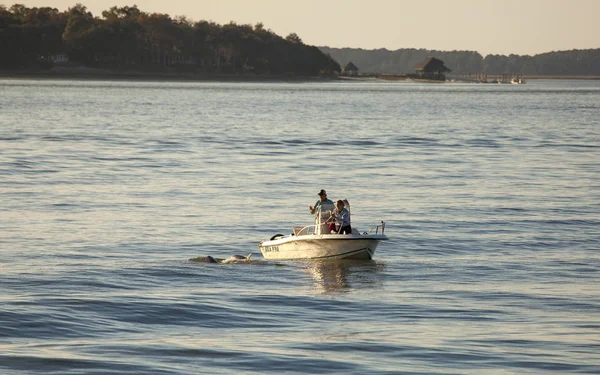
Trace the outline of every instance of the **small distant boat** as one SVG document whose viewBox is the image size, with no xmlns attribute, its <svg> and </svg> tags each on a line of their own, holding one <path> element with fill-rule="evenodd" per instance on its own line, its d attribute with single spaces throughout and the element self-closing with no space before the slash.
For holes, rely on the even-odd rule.
<svg viewBox="0 0 600 375">
<path fill-rule="evenodd" d="M 361 233 L 353 227 L 352 234 L 331 233 L 325 217 L 319 209 L 315 217 L 315 224 L 303 227 L 293 227 L 293 234 L 287 235 L 277 234 L 269 240 L 260 242 L 258 246 L 265 259 L 283 260 L 288 259 L 345 259 L 368 260 L 373 259 L 376 249 L 380 242 L 389 238 L 384 235 L 385 222 L 381 221 L 381 225 L 376 225 L 366 232 Z M 323 212 L 327 212 L 327 207 L 324 207 Z"/>
<path fill-rule="evenodd" d="M 524 84 L 525 82 L 525 78 L 515 77 L 511 79 L 510 83 L 513 84 Z"/>
</svg>

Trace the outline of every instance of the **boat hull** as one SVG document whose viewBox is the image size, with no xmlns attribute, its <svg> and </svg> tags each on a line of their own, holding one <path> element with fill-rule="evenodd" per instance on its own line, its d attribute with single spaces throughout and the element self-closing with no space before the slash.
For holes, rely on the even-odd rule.
<svg viewBox="0 0 600 375">
<path fill-rule="evenodd" d="M 388 239 L 383 235 L 334 235 L 315 235 L 289 236 L 268 241 L 261 242 L 258 246 L 265 259 L 283 260 L 286 259 L 346 259 L 369 260 L 373 258 L 376 249 L 380 241 Z"/>
</svg>

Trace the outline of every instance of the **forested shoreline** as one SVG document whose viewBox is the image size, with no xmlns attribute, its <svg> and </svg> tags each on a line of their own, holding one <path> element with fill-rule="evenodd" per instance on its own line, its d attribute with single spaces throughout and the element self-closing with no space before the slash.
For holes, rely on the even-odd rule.
<svg viewBox="0 0 600 375">
<path fill-rule="evenodd" d="M 534 55 L 488 55 L 484 57 L 476 51 L 441 51 L 421 49 L 402 49 L 391 51 L 386 49 L 368 50 L 352 48 L 339 48 L 319 47 L 324 53 L 328 54 L 343 66 L 351 62 L 359 68 L 361 73 L 377 73 L 398 74 L 413 73 L 416 66 L 427 58 L 432 56 L 444 61 L 445 65 L 451 69 L 453 74 L 468 74 L 483 73 L 492 75 L 509 74 L 516 74 L 528 76 L 600 76 L 600 49 L 557 51 Z"/>
<path fill-rule="evenodd" d="M 392 51 L 386 49 L 368 50 L 353 48 L 331 48 L 306 45 L 297 34 L 292 33 L 284 38 L 265 28 L 264 24 L 242 25 L 232 22 L 222 25 L 207 21 L 194 22 L 184 17 L 172 17 L 166 14 L 144 12 L 135 6 L 113 7 L 95 17 L 83 4 L 77 4 L 64 12 L 52 7 L 29 8 L 18 3 L 9 8 L 0 4 L 0 75 L 22 72 L 37 74 L 98 75 L 112 75 L 130 77 L 148 75 L 152 76 L 209 77 L 226 77 L 231 76 L 256 78 L 265 77 L 332 77 L 340 73 L 342 67 L 351 62 L 359 68 L 360 73 L 383 74 L 412 74 L 416 66 L 431 56 L 441 59 L 453 74 L 514 74 L 551 77 L 600 76 L 600 49 L 557 51 L 532 56 L 524 55 L 488 55 L 484 57 L 476 51 L 441 51 L 421 49 L 400 49 Z"/>
<path fill-rule="evenodd" d="M 0 5 L 0 69 L 11 70 L 43 71 L 58 67 L 64 71 L 70 68 L 89 68 L 83 72 L 89 74 L 90 68 L 105 69 L 115 72 L 137 72 L 147 74 L 166 74 L 170 73 L 212 75 L 322 76 L 340 73 L 339 64 L 314 46 L 305 45 L 297 34 L 293 33 L 284 38 L 265 28 L 263 24 L 249 25 L 240 25 L 233 22 L 223 25 L 205 21 L 193 22 L 184 17 L 172 18 L 166 14 L 143 12 L 135 6 L 113 7 L 103 12 L 101 17 L 94 16 L 85 6 L 78 4 L 64 12 L 49 7 L 29 8 L 19 3 L 8 8 Z"/>
</svg>

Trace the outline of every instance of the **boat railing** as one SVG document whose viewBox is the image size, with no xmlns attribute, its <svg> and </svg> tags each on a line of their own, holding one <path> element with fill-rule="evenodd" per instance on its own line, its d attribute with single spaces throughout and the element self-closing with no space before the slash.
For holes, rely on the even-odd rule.
<svg viewBox="0 0 600 375">
<path fill-rule="evenodd" d="M 308 235 L 317 234 L 317 227 L 321 227 L 321 223 L 317 225 L 309 225 L 301 227 L 293 227 L 293 233 L 295 236 Z M 364 235 L 375 234 L 379 234 L 383 235 L 385 230 L 385 222 L 381 220 L 381 224 L 374 226 L 367 231 L 362 234 Z M 331 234 L 329 233 L 320 233 L 323 234 Z M 338 235 L 339 233 L 333 233 Z M 356 232 L 356 234 L 360 232 Z"/>
<path fill-rule="evenodd" d="M 329 212 L 333 209 L 333 205 L 329 204 L 324 204 L 315 210 L 314 224 L 301 227 L 293 227 L 293 231 L 294 235 L 298 236 L 303 235 L 309 235 L 316 234 L 314 235 L 326 234 L 330 234 L 328 219 L 331 217 Z"/>
<path fill-rule="evenodd" d="M 295 236 L 306 235 L 310 235 L 315 233 L 315 231 L 316 225 L 307 225 L 309 226 L 299 227 L 293 227 L 293 232 Z"/>
<path fill-rule="evenodd" d="M 368 231 L 363 234 L 373 234 L 374 231 L 374 234 L 381 234 L 379 233 L 380 229 L 381 231 L 382 236 L 384 234 L 385 226 L 385 222 L 383 221 L 380 222 L 382 223 L 373 227 Z"/>
<path fill-rule="evenodd" d="M 293 233 L 295 236 L 306 235 L 336 234 L 340 234 L 341 226 L 338 226 L 338 230 L 337 233 L 330 231 L 329 227 L 331 216 L 330 211 L 331 205 L 323 205 L 323 207 L 318 207 L 315 213 L 315 224 L 301 227 L 293 227 Z M 374 226 L 368 231 L 362 234 L 384 234 L 385 226 L 385 222 L 381 220 L 381 224 Z M 343 200 L 349 211 L 349 204 L 347 200 Z M 361 232 L 356 232 L 354 233 L 358 234 Z"/>
</svg>

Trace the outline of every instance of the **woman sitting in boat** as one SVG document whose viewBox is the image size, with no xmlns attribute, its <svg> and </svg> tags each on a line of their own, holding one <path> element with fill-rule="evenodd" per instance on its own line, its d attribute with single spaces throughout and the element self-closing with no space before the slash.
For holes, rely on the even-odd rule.
<svg viewBox="0 0 600 375">
<path fill-rule="evenodd" d="M 345 208 L 344 201 L 338 200 L 336 203 L 336 209 L 331 212 L 331 218 L 335 220 L 335 224 L 337 229 L 334 233 L 343 234 L 352 234 L 350 215 L 349 211 Z"/>
</svg>

